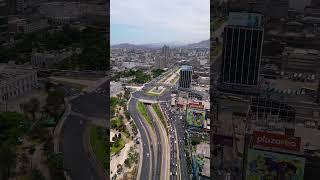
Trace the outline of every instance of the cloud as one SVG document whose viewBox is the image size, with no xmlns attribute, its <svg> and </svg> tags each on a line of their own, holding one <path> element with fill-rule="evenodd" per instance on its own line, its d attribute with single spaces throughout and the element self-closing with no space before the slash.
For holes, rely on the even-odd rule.
<svg viewBox="0 0 320 180">
<path fill-rule="evenodd" d="M 158 36 L 165 40 L 191 42 L 209 39 L 210 5 L 209 0 L 111 0 L 110 6 L 111 31 L 114 25 L 126 27 L 135 31 L 135 32 L 139 31 L 145 34 L 148 38 L 152 37 L 152 40 L 161 40 L 153 36 Z M 172 37 L 169 37 L 171 33 Z M 148 41 L 147 39 L 143 41 Z"/>
</svg>

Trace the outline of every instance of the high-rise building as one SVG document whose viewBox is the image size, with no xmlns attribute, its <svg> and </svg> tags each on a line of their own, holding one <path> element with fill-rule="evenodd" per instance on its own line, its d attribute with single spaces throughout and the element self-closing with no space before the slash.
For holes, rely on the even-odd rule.
<svg viewBox="0 0 320 180">
<path fill-rule="evenodd" d="M 155 68 L 158 69 L 162 69 L 166 68 L 167 64 L 167 63 L 166 59 L 162 56 L 156 56 L 155 59 Z"/>
<path fill-rule="evenodd" d="M 228 25 L 225 27 L 223 37 L 223 43 L 222 62 L 221 66 L 220 79 L 218 87 L 222 90 L 232 91 L 236 91 L 242 93 L 257 93 L 257 86 L 259 83 L 260 61 L 261 57 L 263 38 L 264 31 L 263 22 L 263 17 L 261 14 L 253 13 L 230 13 Z"/>
<path fill-rule="evenodd" d="M 171 56 L 170 55 L 170 48 L 168 46 L 164 45 L 161 50 L 161 52 L 162 56 L 167 57 Z"/>
<path fill-rule="evenodd" d="M 155 68 L 158 69 L 162 69 L 167 67 L 170 60 L 170 56 L 171 52 L 169 47 L 165 45 L 161 48 L 161 50 L 160 55 L 156 57 L 155 58 Z"/>
<path fill-rule="evenodd" d="M 229 3 L 230 11 L 252 11 L 261 13 L 265 16 L 272 18 L 284 18 L 288 16 L 289 2 L 289 0 L 230 0 Z"/>
<path fill-rule="evenodd" d="M 264 31 L 263 24 L 263 17 L 261 14 L 253 13 L 243 13 L 230 13 L 229 20 L 229 24 L 225 27 L 223 37 L 223 43 L 222 62 L 220 76 L 220 84 L 252 87 L 257 85 L 259 80 L 259 71 Z"/>
<path fill-rule="evenodd" d="M 192 66 L 184 65 L 181 66 L 180 74 L 179 85 L 179 89 L 186 90 L 192 89 L 191 88 L 192 72 Z"/>
<path fill-rule="evenodd" d="M 169 63 L 171 54 L 170 48 L 168 46 L 164 45 L 161 50 L 161 55 L 163 58 L 166 64 Z"/>
<path fill-rule="evenodd" d="M 0 43 L 6 40 L 8 32 L 8 16 L 7 5 L 6 0 L 0 0 Z"/>
</svg>

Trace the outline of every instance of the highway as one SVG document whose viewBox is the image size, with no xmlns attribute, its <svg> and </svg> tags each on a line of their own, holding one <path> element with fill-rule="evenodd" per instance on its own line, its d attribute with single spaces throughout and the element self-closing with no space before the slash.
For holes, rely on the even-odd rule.
<svg viewBox="0 0 320 180">
<path fill-rule="evenodd" d="M 144 122 L 138 112 L 137 109 L 136 104 L 137 106 L 137 100 L 133 98 L 131 98 L 129 102 L 128 109 L 128 110 L 134 121 L 140 134 L 142 143 L 143 143 L 143 152 L 142 159 L 139 160 L 142 161 L 140 169 L 141 169 L 140 177 L 137 177 L 137 179 L 143 180 L 147 180 L 152 179 L 152 159 L 151 155 L 153 154 L 151 149 L 151 145 L 150 138 L 148 132 L 145 127 Z"/>
<path fill-rule="evenodd" d="M 159 127 L 155 122 L 155 120 L 150 110 L 150 105 L 147 105 L 147 108 L 146 108 L 148 115 L 152 120 L 153 123 L 152 126 L 148 125 L 149 135 L 152 137 L 152 144 L 154 152 L 154 169 L 155 167 L 153 174 L 154 172 L 154 178 L 156 179 L 160 179 L 161 167 L 162 148 L 159 140 L 160 140 L 161 137 Z"/>
<path fill-rule="evenodd" d="M 132 93 L 128 106 L 128 109 L 134 121 L 141 136 L 141 140 L 143 144 L 143 153 L 139 169 L 142 172 L 137 174 L 141 177 L 135 177 L 138 179 L 154 179 L 158 180 L 167 179 L 180 180 L 190 179 L 190 176 L 187 171 L 185 154 L 184 149 L 184 128 L 179 120 L 178 116 L 174 119 L 170 119 L 165 116 L 166 121 L 173 127 L 169 135 L 166 131 L 166 128 L 161 121 L 152 108 L 151 104 L 160 102 L 160 108 L 163 109 L 162 103 L 168 104 L 171 99 L 171 93 L 174 87 L 167 87 L 167 90 L 162 94 L 158 96 L 150 96 L 147 92 L 159 82 L 165 75 L 163 75 L 145 84 L 142 90 L 136 91 Z M 152 125 L 148 124 L 140 114 L 137 108 L 137 102 L 139 101 L 144 102 L 146 109 L 148 115 L 152 121 Z M 175 120 L 175 123 L 170 122 Z"/>
<path fill-rule="evenodd" d="M 160 172 L 160 179 L 169 179 L 169 174 L 170 168 L 169 170 L 170 159 L 171 158 L 166 155 L 168 154 L 170 150 L 169 139 L 165 126 L 161 121 L 154 110 L 153 109 L 151 105 L 147 105 L 147 108 L 149 113 L 153 119 L 155 129 L 157 133 L 157 135 L 158 141 L 157 139 L 158 145 L 158 163 L 157 168 L 159 168 L 158 171 L 159 174 Z"/>
<path fill-rule="evenodd" d="M 55 87 L 64 93 L 65 97 L 69 99 L 71 112 L 67 117 L 62 127 L 59 136 L 59 150 L 62 154 L 67 175 L 73 180 L 102 180 L 107 178 L 106 173 L 90 154 L 89 148 L 90 144 L 86 143 L 87 134 L 85 133 L 86 128 L 93 124 L 103 127 L 109 127 L 109 123 L 106 119 L 108 116 L 108 107 L 108 97 L 96 92 L 90 93 L 83 93 L 80 91 L 75 90 L 66 85 L 58 85 Z"/>
</svg>

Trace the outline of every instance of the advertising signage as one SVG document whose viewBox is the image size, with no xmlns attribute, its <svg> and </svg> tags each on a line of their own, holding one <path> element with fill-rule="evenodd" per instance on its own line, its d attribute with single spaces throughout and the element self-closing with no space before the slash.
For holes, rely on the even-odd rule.
<svg viewBox="0 0 320 180">
<path fill-rule="evenodd" d="M 189 108 L 202 109 L 204 109 L 204 105 L 201 103 L 189 103 Z"/>
<path fill-rule="evenodd" d="M 301 138 L 299 137 L 287 136 L 287 135 L 271 133 L 267 132 L 254 131 L 253 133 L 252 144 L 253 147 L 264 147 L 273 149 L 284 150 L 289 151 L 300 152 L 300 150 Z"/>
<path fill-rule="evenodd" d="M 277 153 L 271 152 L 252 149 L 248 149 L 248 155 L 246 167 L 246 180 L 303 180 L 304 176 L 305 158 L 293 155 L 286 154 L 282 153 Z"/>
</svg>

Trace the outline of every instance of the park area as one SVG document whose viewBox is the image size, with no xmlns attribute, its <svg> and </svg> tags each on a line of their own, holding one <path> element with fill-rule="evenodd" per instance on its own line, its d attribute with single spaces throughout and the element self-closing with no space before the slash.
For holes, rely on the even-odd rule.
<svg viewBox="0 0 320 180">
<path fill-rule="evenodd" d="M 157 87 L 153 87 L 149 92 L 148 90 L 148 95 L 155 96 L 159 96 L 167 89 L 165 87 L 161 86 L 155 86 Z"/>
<path fill-rule="evenodd" d="M 37 96 L 30 96 L 30 98 L 23 97 L 16 100 L 8 106 L 8 110 L 12 111 L 13 109 L 17 112 L 0 112 L 0 177 L 4 179 L 9 179 L 9 177 L 17 179 L 35 179 L 39 180 L 50 179 L 64 179 L 63 170 L 64 172 L 64 166 L 61 154 L 54 152 L 52 132 L 54 128 L 64 111 L 64 94 L 49 85 L 42 89 L 42 93 Z"/>
</svg>

